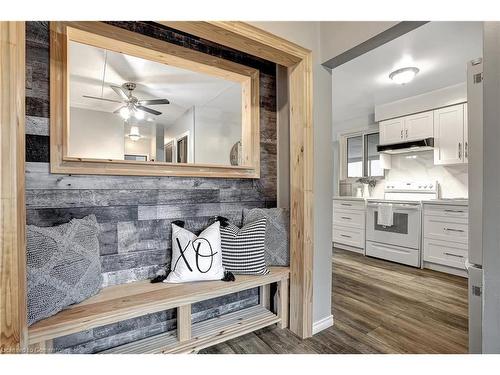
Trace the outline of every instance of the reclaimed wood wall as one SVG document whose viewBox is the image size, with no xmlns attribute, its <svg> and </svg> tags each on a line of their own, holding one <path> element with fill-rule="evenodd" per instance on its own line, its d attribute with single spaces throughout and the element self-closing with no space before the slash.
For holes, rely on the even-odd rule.
<svg viewBox="0 0 500 375">
<path fill-rule="evenodd" d="M 277 164 L 276 145 L 276 64 L 151 22 L 110 22 L 110 24 L 260 69 L 260 94 L 261 178 L 257 180 L 162 177 L 59 175 L 49 173 L 49 22 L 26 22 L 26 189 L 27 223 L 42 226 L 56 225 L 95 213 L 101 229 L 99 237 L 104 286 L 119 284 L 152 277 L 164 264 L 170 263 L 170 224 L 173 220 L 184 219 L 189 230 L 201 231 L 213 215 L 223 215 L 241 224 L 243 208 L 276 207 Z M 66 352 L 92 353 L 175 328 L 175 311 L 165 311 L 56 339 L 54 343 L 56 350 Z M 258 303 L 258 290 L 250 290 L 193 305 L 193 319 L 200 320 L 253 305 Z"/>
</svg>

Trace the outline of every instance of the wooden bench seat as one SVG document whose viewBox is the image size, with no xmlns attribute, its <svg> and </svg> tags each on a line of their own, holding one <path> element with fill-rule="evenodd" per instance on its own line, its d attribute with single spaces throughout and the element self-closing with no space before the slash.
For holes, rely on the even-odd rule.
<svg viewBox="0 0 500 375">
<path fill-rule="evenodd" d="M 266 325 L 277 323 L 283 328 L 287 327 L 288 313 L 288 289 L 289 267 L 270 267 L 270 274 L 261 276 L 236 275 L 236 281 L 232 282 L 215 281 L 178 284 L 157 283 L 152 285 L 148 280 L 104 288 L 100 293 L 81 303 L 73 305 L 53 316 L 33 324 L 28 331 L 29 343 L 45 347 L 44 343 L 58 337 L 144 315 L 177 307 L 177 330 L 175 334 L 167 333 L 159 338 L 158 350 L 153 350 L 154 344 L 147 342 L 140 343 L 148 347 L 148 352 L 160 352 L 193 351 L 191 341 L 206 342 L 206 346 L 212 345 L 215 341 L 213 329 L 210 329 L 210 321 L 214 321 L 213 327 L 218 327 L 223 331 L 230 326 L 234 326 L 234 318 L 242 324 L 236 324 L 236 328 L 245 328 L 234 330 L 232 337 L 237 336 L 239 331 L 246 333 Z M 238 312 L 204 322 L 191 325 L 191 304 L 205 300 L 252 288 L 260 287 L 260 305 L 254 308 L 250 313 Z M 269 311 L 270 300 L 269 287 L 273 282 L 278 284 L 278 303 L 276 315 Z M 220 343 L 222 335 L 215 333 Z M 135 348 L 132 342 L 128 347 Z M 192 338 L 192 332 L 197 334 Z M 136 348 L 138 352 L 143 352 Z"/>
</svg>

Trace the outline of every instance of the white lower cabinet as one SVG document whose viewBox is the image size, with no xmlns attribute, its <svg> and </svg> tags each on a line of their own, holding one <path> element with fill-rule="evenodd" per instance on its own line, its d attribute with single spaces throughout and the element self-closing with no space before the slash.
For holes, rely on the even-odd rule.
<svg viewBox="0 0 500 375">
<path fill-rule="evenodd" d="M 462 276 L 466 276 L 466 269 L 465 264 L 468 253 L 468 210 L 467 206 L 459 206 L 432 204 L 424 204 L 423 215 L 423 264 L 425 268 L 429 268 Z"/>
<path fill-rule="evenodd" d="M 339 200 L 337 199 L 333 201 L 333 242 L 336 247 L 364 254 L 365 242 L 365 204 L 364 200 Z"/>
<path fill-rule="evenodd" d="M 467 256 L 467 246 L 458 243 L 454 243 L 426 238 L 424 241 L 424 261 L 431 262 L 442 265 L 461 269 L 465 269 L 465 263 Z"/>
<path fill-rule="evenodd" d="M 361 250 L 364 248 L 364 229 L 362 229 L 347 227 L 334 226 L 333 235 L 333 242 L 338 244 L 342 244 L 355 247 Z"/>
</svg>

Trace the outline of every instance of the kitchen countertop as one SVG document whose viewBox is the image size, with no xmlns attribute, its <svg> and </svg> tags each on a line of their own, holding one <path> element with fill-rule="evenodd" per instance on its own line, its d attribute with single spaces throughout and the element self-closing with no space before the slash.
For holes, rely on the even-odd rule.
<svg viewBox="0 0 500 375">
<path fill-rule="evenodd" d="M 344 196 L 343 196 L 335 196 L 334 195 L 333 200 L 338 200 L 355 201 L 363 201 L 367 200 L 363 197 Z"/>
<path fill-rule="evenodd" d="M 468 199 L 434 199 L 432 200 L 424 200 L 423 199 L 422 204 L 427 204 L 446 205 L 469 206 L 468 205 Z"/>
<path fill-rule="evenodd" d="M 468 199 L 430 199 L 432 200 L 412 201 L 400 201 L 390 200 L 394 203 L 413 203 L 418 202 L 424 204 L 447 205 L 468 206 Z M 355 201 L 376 201 L 383 202 L 385 199 L 377 198 L 366 198 L 362 197 L 342 196 L 334 196 L 332 200 Z"/>
</svg>

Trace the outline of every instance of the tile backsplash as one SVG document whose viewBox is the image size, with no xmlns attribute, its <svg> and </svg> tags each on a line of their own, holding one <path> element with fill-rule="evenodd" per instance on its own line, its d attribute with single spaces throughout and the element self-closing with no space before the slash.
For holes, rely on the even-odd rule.
<svg viewBox="0 0 500 375">
<path fill-rule="evenodd" d="M 394 181 L 408 180 L 411 181 L 438 181 L 440 188 L 440 198 L 457 198 L 468 197 L 468 165 L 458 165 L 448 166 L 434 165 L 433 151 L 425 151 L 391 156 L 392 162 L 392 166 L 390 170 L 386 170 L 385 175 L 385 180 L 380 180 L 374 190 L 373 197 L 378 198 L 383 198 L 385 181 L 389 180 Z"/>
</svg>

